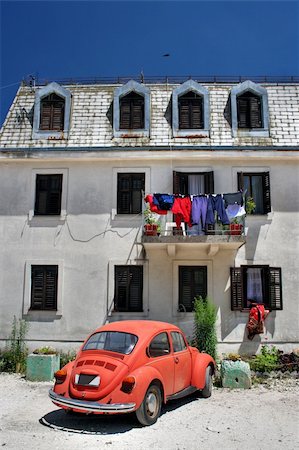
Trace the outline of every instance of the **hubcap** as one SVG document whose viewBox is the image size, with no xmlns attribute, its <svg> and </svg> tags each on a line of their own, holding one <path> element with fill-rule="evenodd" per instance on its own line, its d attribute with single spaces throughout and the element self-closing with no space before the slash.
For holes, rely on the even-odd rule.
<svg viewBox="0 0 299 450">
<path fill-rule="evenodd" d="M 150 414 L 154 414 L 156 410 L 157 406 L 157 401 L 156 397 L 154 393 L 149 393 L 149 394 L 147 398 L 147 408 Z"/>
</svg>

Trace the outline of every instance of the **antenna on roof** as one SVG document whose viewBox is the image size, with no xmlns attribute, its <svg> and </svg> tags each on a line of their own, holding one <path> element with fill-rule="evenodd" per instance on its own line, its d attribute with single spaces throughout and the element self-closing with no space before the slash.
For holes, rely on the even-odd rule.
<svg viewBox="0 0 299 450">
<path fill-rule="evenodd" d="M 141 69 L 140 76 L 141 83 L 144 83 L 144 76 L 143 69 Z"/>
</svg>

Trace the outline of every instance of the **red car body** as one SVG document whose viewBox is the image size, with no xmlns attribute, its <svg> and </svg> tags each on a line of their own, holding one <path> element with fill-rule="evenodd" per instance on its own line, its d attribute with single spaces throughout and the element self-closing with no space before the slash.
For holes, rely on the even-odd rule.
<svg viewBox="0 0 299 450">
<path fill-rule="evenodd" d="M 89 336 L 80 349 L 74 361 L 70 362 L 62 369 L 55 374 L 56 381 L 53 390 L 49 390 L 49 395 L 54 404 L 64 409 L 82 413 L 107 414 L 117 414 L 135 411 L 139 422 L 145 425 L 150 425 L 156 421 L 160 414 L 162 404 L 171 399 L 180 398 L 197 390 L 201 391 L 202 397 L 210 397 L 212 387 L 212 378 L 215 368 L 215 363 L 212 357 L 205 353 L 200 353 L 196 348 L 189 346 L 183 333 L 176 325 L 154 321 L 133 320 L 110 323 L 99 328 Z"/>
</svg>

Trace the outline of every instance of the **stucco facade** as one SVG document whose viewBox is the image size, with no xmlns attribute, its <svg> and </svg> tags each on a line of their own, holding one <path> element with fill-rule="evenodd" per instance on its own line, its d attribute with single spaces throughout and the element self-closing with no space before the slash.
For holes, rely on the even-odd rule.
<svg viewBox="0 0 299 450">
<path fill-rule="evenodd" d="M 267 126 L 260 135 L 250 132 L 243 134 L 233 129 L 226 112 L 236 83 L 202 83 L 202 90 L 209 104 L 208 127 L 201 136 L 199 131 L 187 136 L 173 132 L 172 109 L 172 93 L 180 84 L 154 84 L 136 90 L 146 97 L 147 132 L 139 134 L 131 130 L 114 133 L 113 114 L 115 107 L 115 92 L 126 92 L 121 85 L 64 85 L 63 89 L 69 102 L 66 131 L 41 136 L 35 131 L 34 112 L 38 100 L 51 91 L 51 86 L 20 86 L 0 134 L 0 236 L 1 242 L 0 265 L 0 301 L 1 305 L 0 336 L 2 345 L 8 336 L 14 315 L 29 321 L 28 346 L 51 345 L 62 349 L 76 348 L 91 330 L 108 321 L 131 318 L 155 319 L 177 323 L 191 337 L 193 324 L 193 312 L 179 311 L 179 282 L 178 267 L 183 266 L 205 266 L 207 271 L 207 293 L 217 307 L 218 353 L 232 351 L 255 353 L 263 342 L 272 343 L 285 350 L 298 346 L 298 228 L 299 212 L 298 165 L 299 135 L 299 83 L 268 83 L 261 86 L 267 94 Z M 152 239 L 143 236 L 143 214 L 117 214 L 118 195 L 117 188 L 118 173 L 145 173 L 144 193 L 173 192 L 173 171 L 188 173 L 213 171 L 215 193 L 236 192 L 238 188 L 238 173 L 270 173 L 271 212 L 246 217 L 245 236 L 204 236 L 198 239 L 162 236 Z M 231 286 L 230 267 L 265 265 L 281 268 L 282 309 L 272 311 L 267 319 L 265 334 L 250 341 L 246 337 L 247 310 L 231 310 Z M 114 266 L 143 266 L 142 312 L 114 312 L 115 285 Z M 31 308 L 31 267 L 35 265 L 53 265 L 58 267 L 57 310 L 35 310 Z M 53 216 L 35 215 L 36 175 L 62 174 L 61 214 Z"/>
</svg>

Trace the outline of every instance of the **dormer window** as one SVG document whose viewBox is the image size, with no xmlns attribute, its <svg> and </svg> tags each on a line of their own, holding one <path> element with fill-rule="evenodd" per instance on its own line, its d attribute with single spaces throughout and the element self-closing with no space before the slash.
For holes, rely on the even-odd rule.
<svg viewBox="0 0 299 450">
<path fill-rule="evenodd" d="M 245 92 L 245 93 L 237 97 L 237 106 L 238 124 L 238 128 L 254 129 L 255 128 L 262 128 L 262 102 L 260 96 L 256 95 L 251 92 Z"/>
<path fill-rule="evenodd" d="M 126 138 L 135 137 L 149 137 L 150 127 L 150 89 L 143 85 L 132 80 L 123 86 L 116 88 L 114 93 L 113 110 L 113 131 L 114 137 L 122 137 Z"/>
<path fill-rule="evenodd" d="M 32 135 L 33 139 L 67 139 L 70 125 L 71 95 L 69 90 L 54 82 L 53 82 L 42 88 L 36 90 L 34 108 L 33 129 L 33 133 Z"/>
<path fill-rule="evenodd" d="M 210 124 L 209 111 L 209 93 L 207 89 L 192 80 L 188 80 L 173 91 L 172 100 L 172 112 L 173 134 L 174 137 L 209 137 Z"/>
<path fill-rule="evenodd" d="M 201 96 L 194 92 L 191 91 L 181 96 L 178 98 L 179 120 L 179 129 L 204 129 L 203 114 L 203 100 Z"/>
<path fill-rule="evenodd" d="M 120 129 L 130 130 L 143 129 L 144 127 L 144 96 L 140 95 L 135 92 L 132 92 L 127 95 L 121 98 L 119 102 L 120 104 Z"/>
<path fill-rule="evenodd" d="M 47 130 L 63 131 L 64 127 L 64 120 L 65 102 L 64 98 L 61 97 L 54 93 L 42 98 L 40 106 L 40 130 Z"/>
<path fill-rule="evenodd" d="M 269 137 L 269 123 L 268 100 L 267 89 L 248 80 L 232 88 L 231 93 L 231 112 L 232 134 L 235 137 Z"/>
</svg>

